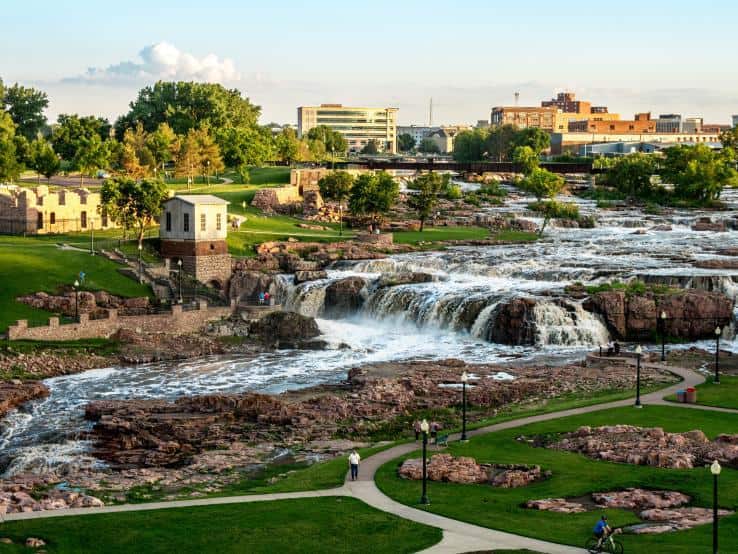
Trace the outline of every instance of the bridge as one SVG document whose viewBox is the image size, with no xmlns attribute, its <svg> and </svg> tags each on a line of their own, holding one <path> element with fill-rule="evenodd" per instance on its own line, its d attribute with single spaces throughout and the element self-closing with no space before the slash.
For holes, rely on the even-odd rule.
<svg viewBox="0 0 738 554">
<path fill-rule="evenodd" d="M 489 161 L 471 162 L 463 162 L 429 159 L 421 161 L 410 161 L 379 159 L 364 159 L 345 162 L 336 162 L 335 167 L 345 169 L 399 170 L 416 171 L 452 171 L 462 173 L 521 173 L 521 166 L 512 162 L 493 162 Z M 594 167 L 589 163 L 545 162 L 540 164 L 540 167 L 552 172 L 562 174 L 599 174 L 604 171 Z"/>
</svg>

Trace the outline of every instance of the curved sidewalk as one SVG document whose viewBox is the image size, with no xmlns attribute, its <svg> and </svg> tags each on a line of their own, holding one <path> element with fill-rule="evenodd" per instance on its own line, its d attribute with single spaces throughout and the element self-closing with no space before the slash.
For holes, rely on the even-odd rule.
<svg viewBox="0 0 738 554">
<path fill-rule="evenodd" d="M 467 523 L 402 504 L 393 500 L 380 491 L 374 480 L 377 471 L 383 464 L 419 449 L 417 443 L 405 443 L 393 447 L 366 458 L 362 463 L 359 479 L 353 482 L 347 478 L 343 486 L 336 488 L 301 492 L 261 494 L 125 505 L 10 514 L 5 517 L 6 521 L 69 516 L 189 507 L 316 497 L 349 496 L 356 498 L 375 508 L 402 518 L 443 529 L 443 541 L 423 552 L 430 554 L 446 554 L 495 549 L 528 549 L 549 554 L 564 554 L 585 552 L 578 548 L 534 539 Z M 704 383 L 704 377 L 689 369 L 661 364 L 644 363 L 643 367 L 665 369 L 681 377 L 681 382 L 642 396 L 642 403 L 734 413 L 738 410 L 666 402 L 663 398 L 682 388 Z M 519 427 L 538 422 L 547 421 L 619 407 L 633 405 L 633 398 L 516 419 L 471 430 L 466 435 L 473 436 Z M 449 435 L 449 440 L 458 440 L 459 433 Z"/>
</svg>

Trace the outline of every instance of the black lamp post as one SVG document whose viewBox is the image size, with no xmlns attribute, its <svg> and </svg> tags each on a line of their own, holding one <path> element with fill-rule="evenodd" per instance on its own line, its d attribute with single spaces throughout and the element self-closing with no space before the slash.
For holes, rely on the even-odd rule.
<svg viewBox="0 0 738 554">
<path fill-rule="evenodd" d="M 709 468 L 713 476 L 713 554 L 718 554 L 718 477 L 721 471 L 721 466 L 716 459 Z"/>
<path fill-rule="evenodd" d="M 642 347 L 638 345 L 635 350 L 636 357 L 637 361 L 637 384 L 636 393 L 635 408 L 642 408 L 640 397 L 640 387 L 641 365 Z"/>
<path fill-rule="evenodd" d="M 90 245 L 90 253 L 93 257 L 95 255 L 94 244 L 94 219 L 90 217 L 91 242 Z"/>
<path fill-rule="evenodd" d="M 142 269 L 142 245 L 140 242 L 138 245 L 138 263 L 139 283 L 143 282 Z"/>
<path fill-rule="evenodd" d="M 73 288 L 75 296 L 75 321 L 79 322 L 79 290 L 78 292 L 79 286 L 79 281 L 77 280 L 76 279 L 73 285 Z"/>
<path fill-rule="evenodd" d="M 662 343 L 661 356 L 661 361 L 666 362 L 665 349 L 666 324 L 667 315 L 665 311 L 662 311 L 660 315 L 660 319 L 659 319 Z"/>
<path fill-rule="evenodd" d="M 720 337 L 722 333 L 722 329 L 718 326 L 715 330 L 716 341 L 715 360 L 715 371 L 714 384 L 720 384 L 719 367 L 719 353 Z"/>
<path fill-rule="evenodd" d="M 425 505 L 429 504 L 429 500 L 427 496 L 427 449 L 429 426 L 428 420 L 424 419 L 420 426 L 423 437 L 422 444 L 422 494 L 420 503 Z"/>
<path fill-rule="evenodd" d="M 461 441 L 467 441 L 466 426 L 466 389 L 467 383 L 469 378 L 467 373 L 464 371 L 461 376 L 462 388 L 462 426 Z"/>
<path fill-rule="evenodd" d="M 180 258 L 177 263 L 178 265 L 178 278 L 179 298 L 179 304 L 183 304 L 182 289 L 182 259 Z"/>
</svg>

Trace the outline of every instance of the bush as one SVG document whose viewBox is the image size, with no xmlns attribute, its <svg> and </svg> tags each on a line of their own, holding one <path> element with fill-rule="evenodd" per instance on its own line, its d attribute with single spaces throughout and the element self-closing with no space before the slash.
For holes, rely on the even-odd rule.
<svg viewBox="0 0 738 554">
<path fill-rule="evenodd" d="M 449 185 L 446 194 L 446 198 L 450 200 L 457 200 L 463 198 L 463 193 L 461 187 L 457 185 Z"/>
<path fill-rule="evenodd" d="M 539 213 L 545 217 L 553 219 L 565 219 L 578 220 L 580 219 L 579 210 L 577 205 L 550 200 L 531 203 L 527 207 L 531 210 Z"/>
<path fill-rule="evenodd" d="M 504 197 L 507 195 L 507 191 L 497 182 L 491 182 L 484 185 L 477 191 L 479 195 L 485 196 Z"/>
</svg>

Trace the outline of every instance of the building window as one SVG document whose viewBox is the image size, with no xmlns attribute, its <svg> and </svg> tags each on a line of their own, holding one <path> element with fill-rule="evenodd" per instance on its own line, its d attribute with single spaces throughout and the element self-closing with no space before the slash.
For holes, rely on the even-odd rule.
<svg viewBox="0 0 738 554">
<path fill-rule="evenodd" d="M 183 231 L 185 232 L 189 232 L 190 228 L 189 214 L 185 213 L 183 217 Z"/>
<path fill-rule="evenodd" d="M 42 229 L 43 227 L 43 214 L 42 212 L 38 212 L 37 217 L 37 229 Z"/>
<path fill-rule="evenodd" d="M 49 223 L 52 225 L 56 223 L 55 211 L 50 213 Z"/>
<path fill-rule="evenodd" d="M 219 231 L 221 230 L 222 226 L 222 214 L 218 213 L 217 215 L 216 213 L 216 230 Z"/>
<path fill-rule="evenodd" d="M 171 232 L 171 227 L 172 221 L 171 212 L 167 211 L 166 214 L 166 223 L 165 227 L 167 232 Z"/>
<path fill-rule="evenodd" d="M 80 222 L 81 228 L 86 228 L 87 226 L 87 215 L 86 211 L 81 211 L 80 214 Z"/>
<path fill-rule="evenodd" d="M 205 214 L 201 214 L 200 217 L 200 230 L 202 231 L 206 231 L 206 216 Z"/>
</svg>

